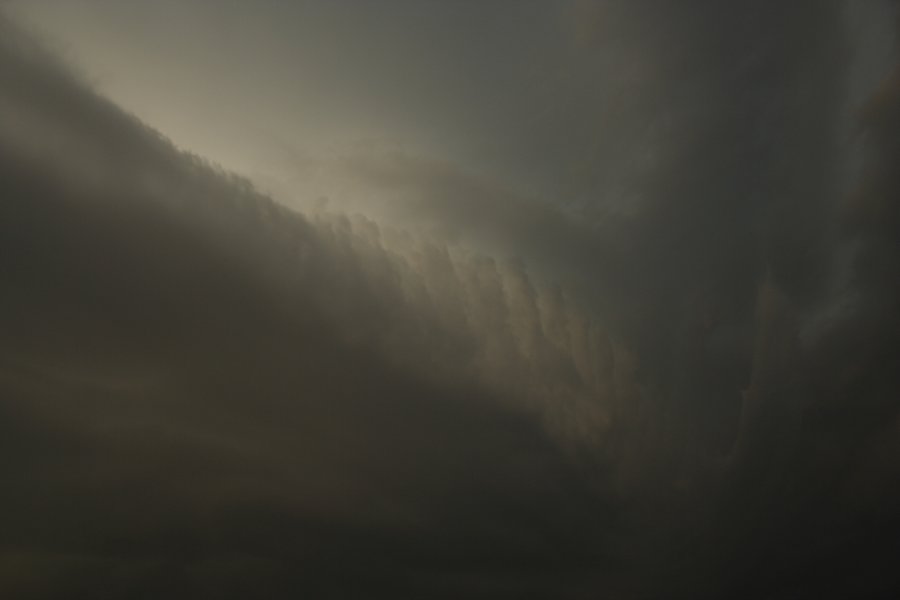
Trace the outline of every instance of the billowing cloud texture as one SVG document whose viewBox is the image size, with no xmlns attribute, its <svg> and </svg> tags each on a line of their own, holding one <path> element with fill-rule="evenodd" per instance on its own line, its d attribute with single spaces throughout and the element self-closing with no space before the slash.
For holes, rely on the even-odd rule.
<svg viewBox="0 0 900 600">
<path fill-rule="evenodd" d="M 0 510 L 0 596 L 7 598 L 890 598 L 900 590 L 900 368 L 900 80 L 895 67 L 861 64 L 857 25 L 872 19 L 848 2 L 638 2 L 588 0 L 562 5 L 555 22 L 565 43 L 546 55 L 571 61 L 544 113 L 512 104 L 494 132 L 499 140 L 527 140 L 514 168 L 499 168 L 486 150 L 484 170 L 457 158 L 376 146 L 321 155 L 285 149 L 278 176 L 254 182 L 176 146 L 136 114 L 106 99 L 12 20 L 0 20 Z M 511 90 L 500 87 L 490 97 L 506 101 Z"/>
</svg>

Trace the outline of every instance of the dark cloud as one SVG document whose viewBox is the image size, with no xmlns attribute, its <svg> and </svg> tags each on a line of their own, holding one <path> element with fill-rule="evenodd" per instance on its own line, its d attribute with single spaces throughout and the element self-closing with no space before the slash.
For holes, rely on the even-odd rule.
<svg viewBox="0 0 900 600">
<path fill-rule="evenodd" d="M 3 369 L 3 512 L 10 518 L 2 536 L 4 594 L 10 597 L 128 596 L 217 597 L 320 595 L 324 597 L 420 596 L 521 597 L 524 593 L 577 587 L 607 561 L 604 541 L 613 525 L 614 501 L 573 466 L 534 414 L 516 399 L 502 400 L 504 375 L 492 386 L 469 363 L 490 371 L 489 359 L 474 357 L 469 334 L 452 336 L 447 328 L 465 322 L 465 291 L 445 250 L 424 243 L 407 263 L 380 247 L 375 224 L 338 218 L 311 222 L 274 205 L 246 185 L 176 151 L 140 123 L 95 97 L 41 53 L 4 38 L 2 171 Z M 517 310 L 515 293 L 500 289 L 495 310 Z M 500 283 L 493 264 L 461 275 Z M 423 285 L 422 298 L 404 296 L 403 285 Z M 498 334 L 515 335 L 513 327 L 497 322 Z"/>
<path fill-rule="evenodd" d="M 615 179 L 630 199 L 613 210 L 605 199 L 550 203 L 453 164 L 402 153 L 349 155 L 328 161 L 328 168 L 374 194 L 391 222 L 327 209 L 293 213 L 201 158 L 178 151 L 161 135 L 96 94 L 9 23 L 0 19 L 0 470 L 5 488 L 0 500 L 0 594 L 13 598 L 120 597 L 527 598 L 888 598 L 898 591 L 900 471 L 898 376 L 900 217 L 898 77 L 890 73 L 857 117 L 847 117 L 846 7 L 842 2 L 628 3 L 613 1 L 576 3 L 573 47 L 619 94 L 611 139 L 633 139 L 627 153 L 652 152 Z M 564 151 L 610 170 L 612 145 L 589 153 L 576 141 Z M 862 168 L 845 194 L 845 162 L 858 158 Z M 842 119 L 859 121 L 856 142 L 842 138 Z M 530 129 L 531 140 L 559 139 Z"/>
</svg>

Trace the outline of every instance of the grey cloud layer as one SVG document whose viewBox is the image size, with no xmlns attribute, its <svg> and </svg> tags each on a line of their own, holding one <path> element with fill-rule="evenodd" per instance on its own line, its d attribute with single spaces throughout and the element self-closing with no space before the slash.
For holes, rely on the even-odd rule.
<svg viewBox="0 0 900 600">
<path fill-rule="evenodd" d="M 617 50 L 636 62 L 633 97 L 646 100 L 622 126 L 657 118 L 656 159 L 634 174 L 635 205 L 628 212 L 581 222 L 569 206 L 541 206 L 447 164 L 402 156 L 341 160 L 331 167 L 454 235 L 428 228 L 411 231 L 321 209 L 301 217 L 259 194 L 246 182 L 175 150 L 154 131 L 93 94 L 7 23 L 0 21 L 0 305 L 4 334 L 0 347 L 0 468 L 7 488 L 0 505 L 10 524 L 0 534 L 0 589 L 11 598 L 88 596 L 245 597 L 758 598 L 889 597 L 897 591 L 899 469 L 897 345 L 900 329 L 898 77 L 889 76 L 862 112 L 862 171 L 850 197 L 840 195 L 842 89 L 841 4 L 787 5 L 779 2 L 670 4 L 580 3 L 578 44 L 602 50 L 606 28 L 635 28 L 646 47 Z M 471 249 L 470 243 L 529 260 L 496 259 Z"/>
<path fill-rule="evenodd" d="M 11 491 L 2 501 L 14 524 L 3 531 L 4 590 L 11 597 L 159 593 L 174 597 L 221 596 L 312 594 L 369 597 L 373 594 L 519 596 L 523 590 L 578 587 L 602 557 L 609 512 L 595 512 L 598 493 L 546 433 L 535 406 L 506 395 L 537 379 L 583 389 L 573 365 L 558 367 L 534 347 L 542 330 L 535 295 L 521 271 L 499 269 L 489 261 L 455 264 L 444 247 L 413 241 L 406 257 L 390 255 L 372 222 L 324 217 L 310 222 L 262 198 L 243 183 L 176 152 L 152 132 L 73 83 L 57 66 L 3 38 L 3 303 L 4 475 Z M 545 350 L 556 362 L 570 356 L 564 324 L 553 334 L 566 352 Z M 559 300 L 547 318 L 567 319 Z"/>
</svg>

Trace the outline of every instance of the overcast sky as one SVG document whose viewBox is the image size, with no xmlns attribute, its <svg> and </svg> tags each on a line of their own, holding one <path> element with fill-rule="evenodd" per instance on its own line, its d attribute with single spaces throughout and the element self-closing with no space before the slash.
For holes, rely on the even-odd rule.
<svg viewBox="0 0 900 600">
<path fill-rule="evenodd" d="M 583 118 L 597 112 L 595 105 L 612 94 L 613 81 L 602 86 L 596 65 L 584 64 L 585 47 L 578 42 L 576 6 L 565 3 L 523 2 L 488 3 L 424 2 L 349 3 L 345 2 L 163 2 L 75 0 L 13 3 L 14 8 L 54 41 L 102 91 L 171 136 L 179 144 L 251 175 L 289 170 L 298 156 L 327 157 L 354 151 L 401 150 L 500 176 L 525 188 L 542 183 L 535 162 L 558 153 L 544 171 L 565 168 L 575 159 L 569 147 L 577 138 L 596 137 L 596 132 L 584 132 Z M 559 144 L 550 154 L 543 145 L 551 133 Z M 566 132 L 551 131 L 563 124 Z"/>
<path fill-rule="evenodd" d="M 898 593 L 900 474 L 900 253 L 897 4 L 889 0 L 700 0 L 442 1 L 6 0 L 0 9 L 0 402 L 0 511 L 12 525 L 0 533 L 0 596 L 12 598 L 122 597 L 217 598 L 890 598 Z"/>
<path fill-rule="evenodd" d="M 71 63 L 96 89 L 171 138 L 178 145 L 251 177 L 286 203 L 301 204 L 324 196 L 374 213 L 376 201 L 361 197 L 381 190 L 358 189 L 351 173 L 334 173 L 333 160 L 351 156 L 379 161 L 397 155 L 462 171 L 529 200 L 562 206 L 594 221 L 602 211 L 627 211 L 638 194 L 631 182 L 658 167 L 670 138 L 679 135 L 675 124 L 686 117 L 683 104 L 692 101 L 706 65 L 690 69 L 691 52 L 722 52 L 709 37 L 723 32 L 695 32 L 702 18 L 674 14 L 665 4 L 608 2 L 598 0 L 462 2 L 399 0 L 373 3 L 264 0 L 256 2 L 105 0 L 7 0 L 13 11 Z M 892 20 L 881 2 L 851 2 L 842 8 L 848 69 L 847 102 L 857 107 L 888 69 L 893 41 Z M 744 62 L 765 51 L 766 33 L 747 37 Z"/>
</svg>

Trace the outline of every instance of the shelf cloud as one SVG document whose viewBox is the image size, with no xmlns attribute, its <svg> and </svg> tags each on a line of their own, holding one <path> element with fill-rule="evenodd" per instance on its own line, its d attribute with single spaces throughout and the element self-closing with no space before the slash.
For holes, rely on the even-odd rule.
<svg viewBox="0 0 900 600">
<path fill-rule="evenodd" d="M 143 28 L 176 21 L 189 37 L 173 35 L 172 48 L 185 51 L 183 65 L 165 50 L 103 83 L 47 39 L 67 27 L 84 56 L 112 56 L 40 1 L 30 8 L 13 1 L 0 20 L 0 507 L 0 594 L 5 598 L 298 598 L 887 598 L 896 595 L 900 496 L 900 208 L 900 84 L 893 47 L 895 3 L 656 2 L 610 0 L 453 7 L 424 3 L 386 2 L 383 21 L 371 9 L 317 5 L 210 8 L 205 1 L 151 10 L 132 1 L 110 10 L 85 0 L 92 28 L 115 22 L 137 33 L 114 39 L 124 57 L 138 55 Z M 151 87 L 156 60 L 171 63 L 177 80 L 187 65 L 210 76 L 182 106 Z M 225 31 L 272 62 L 271 75 L 241 65 L 232 80 L 221 75 L 234 58 L 218 38 Z M 295 123 L 285 107 L 311 72 L 324 85 Z M 397 130 L 416 143 L 340 141 L 353 127 L 377 137 Z M 228 110 L 213 105 L 217 85 L 241 87 Z M 298 83 L 277 84 L 279 60 L 296 60 Z M 246 145 L 217 154 L 211 139 L 238 140 Z M 281 26 L 296 18 L 297 39 Z"/>
</svg>

